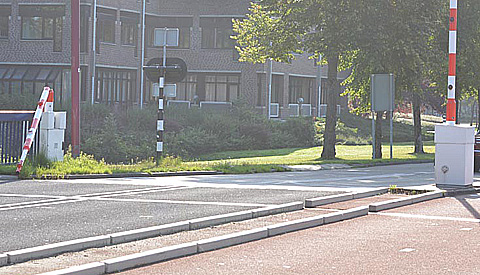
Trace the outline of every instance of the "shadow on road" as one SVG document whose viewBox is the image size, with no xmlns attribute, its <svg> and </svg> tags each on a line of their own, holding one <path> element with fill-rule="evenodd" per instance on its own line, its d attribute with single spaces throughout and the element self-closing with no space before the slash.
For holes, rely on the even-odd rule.
<svg viewBox="0 0 480 275">
<path fill-rule="evenodd" d="M 465 198 L 465 197 L 460 198 L 456 197 L 457 200 L 470 212 L 475 219 L 480 219 L 480 214 Z"/>
</svg>

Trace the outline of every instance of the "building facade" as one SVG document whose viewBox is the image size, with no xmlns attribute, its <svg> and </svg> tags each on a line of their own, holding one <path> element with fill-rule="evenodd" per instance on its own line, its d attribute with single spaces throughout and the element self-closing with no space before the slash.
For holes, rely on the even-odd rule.
<svg viewBox="0 0 480 275">
<path fill-rule="evenodd" d="M 232 18 L 243 18 L 249 6 L 250 0 L 204 0 L 200 1 L 184 0 L 170 1 L 164 0 L 81 0 L 80 28 L 81 72 L 80 94 L 82 102 L 107 104 L 121 108 L 129 108 L 153 102 L 152 83 L 142 75 L 142 65 L 152 59 L 163 55 L 162 48 L 154 46 L 154 28 L 179 28 L 179 46 L 167 50 L 167 57 L 177 57 L 183 59 L 188 67 L 187 77 L 177 87 L 176 96 L 168 98 L 171 104 L 230 104 L 241 98 L 253 105 L 261 112 L 266 113 L 268 78 L 266 64 L 239 63 L 232 36 Z M 70 43 L 71 14 L 70 1 L 48 0 L 0 0 L 0 93 L 39 93 L 44 84 L 52 85 L 56 92 L 56 106 L 67 107 L 70 101 Z M 283 117 L 300 115 L 319 115 L 318 105 L 325 102 L 325 85 L 320 84 L 327 74 L 327 67 L 317 68 L 312 60 L 305 55 L 300 55 L 290 64 L 274 63 L 272 81 L 272 117 Z M 318 86 L 323 86 L 323 94 L 319 92 Z M 304 101 L 298 106 L 300 97 Z M 347 77 L 344 72 L 339 78 Z M 145 27 L 145 37 L 141 30 Z M 143 14 L 143 1 L 146 9 Z"/>
</svg>

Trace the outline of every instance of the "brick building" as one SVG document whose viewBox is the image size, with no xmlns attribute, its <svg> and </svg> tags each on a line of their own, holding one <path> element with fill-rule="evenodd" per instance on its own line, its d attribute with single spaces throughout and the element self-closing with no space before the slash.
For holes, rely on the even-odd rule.
<svg viewBox="0 0 480 275">
<path fill-rule="evenodd" d="M 267 100 L 266 64 L 251 64 L 238 62 L 238 54 L 230 37 L 232 33 L 231 18 L 243 18 L 251 1 L 225 0 L 194 1 L 190 0 L 145 0 L 146 12 L 143 21 L 142 0 L 97 0 L 94 14 L 94 0 L 81 0 L 80 62 L 81 66 L 81 101 L 88 103 L 101 103 L 121 107 L 138 106 L 152 101 L 152 83 L 142 76 L 142 26 L 145 21 L 144 62 L 162 55 L 162 49 L 153 46 L 153 29 L 163 27 L 179 28 L 179 47 L 167 49 L 167 57 L 181 57 L 188 65 L 188 75 L 177 87 L 177 96 L 170 99 L 171 103 L 183 104 L 213 102 L 229 104 L 239 98 L 243 98 L 263 112 L 267 112 L 264 104 Z M 65 108 L 70 101 L 70 1 L 50 0 L 0 0 L 0 93 L 26 93 L 39 92 L 46 82 L 56 90 L 56 102 Z M 319 98 L 318 87 L 319 80 L 326 77 L 326 68 L 321 68 L 321 74 L 307 56 L 300 55 L 290 64 L 273 63 L 272 112 L 273 116 L 285 117 L 298 114 L 297 99 L 303 97 L 302 115 L 317 115 Z M 96 13 L 97 21 L 94 38 L 93 18 Z M 345 78 L 346 74 L 342 73 L 340 77 Z"/>
</svg>

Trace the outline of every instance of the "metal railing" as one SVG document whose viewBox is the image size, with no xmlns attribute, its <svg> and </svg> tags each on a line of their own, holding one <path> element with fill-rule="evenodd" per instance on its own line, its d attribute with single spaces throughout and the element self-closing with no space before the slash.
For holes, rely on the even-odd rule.
<svg viewBox="0 0 480 275">
<path fill-rule="evenodd" d="M 19 160 L 22 150 L 22 146 L 34 115 L 34 111 L 0 111 L 0 165 L 5 165 L 16 164 Z M 38 154 L 38 142 L 39 136 L 38 134 L 33 143 L 33 147 L 30 156 Z"/>
</svg>

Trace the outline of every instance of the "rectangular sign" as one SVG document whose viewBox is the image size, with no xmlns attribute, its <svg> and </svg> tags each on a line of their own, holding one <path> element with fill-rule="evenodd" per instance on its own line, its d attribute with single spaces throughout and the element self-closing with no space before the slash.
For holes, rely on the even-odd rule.
<svg viewBox="0 0 480 275">
<path fill-rule="evenodd" d="M 176 84 L 164 84 L 163 91 L 164 98 L 165 97 L 176 97 Z M 159 97 L 160 90 L 159 83 L 152 83 L 152 96 L 155 97 Z"/>
<path fill-rule="evenodd" d="M 177 28 L 155 28 L 154 33 L 154 46 L 158 46 L 177 47 L 178 45 L 179 29 Z"/>
<path fill-rule="evenodd" d="M 371 79 L 371 99 L 372 111 L 393 111 L 394 102 L 395 88 L 394 78 L 393 74 L 372 74 Z"/>
</svg>

